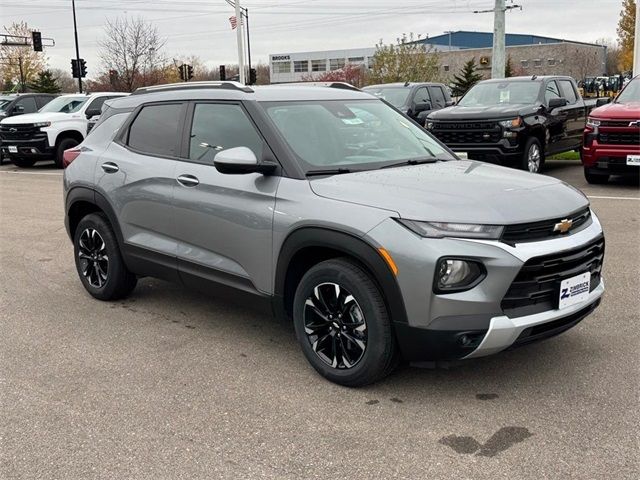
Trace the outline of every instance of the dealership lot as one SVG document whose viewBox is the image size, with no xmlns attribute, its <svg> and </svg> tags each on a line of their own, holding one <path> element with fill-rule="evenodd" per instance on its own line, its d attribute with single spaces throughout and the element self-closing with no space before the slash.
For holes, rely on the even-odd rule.
<svg viewBox="0 0 640 480">
<path fill-rule="evenodd" d="M 213 299 L 158 280 L 143 279 L 130 299 L 104 304 L 89 297 L 77 279 L 69 240 L 63 226 L 61 171 L 45 164 L 23 171 L 9 165 L 0 166 L 0 326 L 0 478 L 23 478 L 394 478 L 636 478 L 639 467 L 637 456 L 638 397 L 640 362 L 637 350 L 640 321 L 638 282 L 640 278 L 640 197 L 637 181 L 617 179 L 605 186 L 588 186 L 577 163 L 549 162 L 549 172 L 586 192 L 605 229 L 608 249 L 605 264 L 606 295 L 601 308 L 572 330 L 548 341 L 448 369 L 427 370 L 404 367 L 382 382 L 362 389 L 348 390 L 321 379 L 305 361 L 290 326 L 220 299 Z"/>
</svg>

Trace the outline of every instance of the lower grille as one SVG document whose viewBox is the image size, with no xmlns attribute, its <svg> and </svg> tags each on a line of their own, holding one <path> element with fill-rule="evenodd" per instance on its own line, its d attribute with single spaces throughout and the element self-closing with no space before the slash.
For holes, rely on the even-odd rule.
<svg viewBox="0 0 640 480">
<path fill-rule="evenodd" d="M 502 301 L 501 306 L 505 314 L 511 318 L 530 315 L 558 308 L 559 287 L 562 280 L 587 272 L 591 273 L 591 282 L 590 286 L 591 292 L 600 284 L 605 245 L 604 238 L 600 238 L 578 248 L 554 254 L 532 258 L 525 263 L 511 285 Z"/>
<path fill-rule="evenodd" d="M 501 241 L 512 244 L 524 242 L 555 238 L 564 234 L 559 231 L 554 231 L 556 225 L 565 219 L 570 219 L 572 223 L 570 232 L 575 232 L 579 231 L 590 223 L 591 215 L 589 207 L 574 213 L 563 217 L 541 221 L 522 224 L 511 225 L 505 226 Z"/>
</svg>

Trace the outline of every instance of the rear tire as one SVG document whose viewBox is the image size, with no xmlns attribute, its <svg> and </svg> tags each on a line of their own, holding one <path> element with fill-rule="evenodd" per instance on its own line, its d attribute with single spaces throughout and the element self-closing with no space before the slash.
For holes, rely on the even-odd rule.
<svg viewBox="0 0 640 480">
<path fill-rule="evenodd" d="M 586 181 L 590 184 L 607 184 L 610 176 L 608 173 L 594 173 L 590 168 L 584 167 L 584 174 Z"/>
<path fill-rule="evenodd" d="M 11 157 L 10 159 L 12 163 L 16 166 L 20 168 L 28 168 L 33 167 L 37 160 L 21 158 L 17 158 Z"/>
<path fill-rule="evenodd" d="M 297 338 L 307 359 L 318 373 L 334 383 L 350 387 L 360 387 L 377 381 L 389 374 L 396 367 L 398 358 L 396 342 L 383 296 L 369 274 L 358 264 L 347 259 L 338 258 L 325 261 L 314 266 L 303 276 L 296 291 L 293 308 L 293 318 Z"/>
<path fill-rule="evenodd" d="M 63 168 L 64 162 L 63 164 L 63 159 L 64 151 L 80 144 L 76 139 L 70 138 L 64 138 L 58 142 L 56 149 L 56 156 L 54 160 L 55 164 L 58 168 Z"/>
<path fill-rule="evenodd" d="M 536 137 L 532 137 L 527 140 L 523 153 L 523 156 L 521 161 L 520 168 L 531 173 L 541 173 L 543 169 L 545 160 L 544 155 L 544 151 L 540 142 Z"/>
<path fill-rule="evenodd" d="M 94 213 L 86 216 L 79 223 L 74 234 L 74 254 L 77 271 L 81 281 L 86 290 L 94 297 L 100 300 L 116 300 L 128 296 L 136 286 L 137 280 L 136 276 L 127 269 L 123 260 L 116 237 L 111 226 L 104 215 Z"/>
</svg>

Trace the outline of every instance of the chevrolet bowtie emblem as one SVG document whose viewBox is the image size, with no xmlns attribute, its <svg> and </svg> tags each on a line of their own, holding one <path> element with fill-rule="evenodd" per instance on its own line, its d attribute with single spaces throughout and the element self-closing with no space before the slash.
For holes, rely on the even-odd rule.
<svg viewBox="0 0 640 480">
<path fill-rule="evenodd" d="M 18 131 L 17 130 L 16 128 L 10 128 L 9 131 L 10 133 L 14 133 Z"/>
<path fill-rule="evenodd" d="M 554 228 L 554 232 L 556 232 L 565 233 L 569 231 L 572 226 L 573 222 L 573 220 L 569 219 L 564 219 L 559 222 L 559 223 L 555 224 Z"/>
<path fill-rule="evenodd" d="M 640 127 L 640 120 L 636 121 L 633 121 L 628 124 L 629 127 L 633 127 L 636 126 Z"/>
</svg>

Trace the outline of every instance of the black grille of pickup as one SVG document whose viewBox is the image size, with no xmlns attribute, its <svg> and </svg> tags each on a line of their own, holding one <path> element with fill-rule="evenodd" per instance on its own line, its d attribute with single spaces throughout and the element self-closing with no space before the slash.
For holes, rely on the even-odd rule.
<svg viewBox="0 0 640 480">
<path fill-rule="evenodd" d="M 497 123 L 493 122 L 443 122 L 439 123 L 434 123 L 430 132 L 445 144 L 465 144 L 474 143 L 478 144 L 487 143 L 497 143 L 502 137 L 502 131 L 500 127 Z"/>
<path fill-rule="evenodd" d="M 39 128 L 34 127 L 33 124 L 2 124 L 0 127 L 0 138 L 4 140 L 18 140 L 31 139 L 37 134 L 41 133 Z"/>
<path fill-rule="evenodd" d="M 569 215 L 559 218 L 528 223 L 512 225 L 506 226 L 501 239 L 503 242 L 512 244 L 532 241 L 536 241 L 558 237 L 564 235 L 559 231 L 554 231 L 556 225 L 566 219 L 572 220 L 572 224 L 569 232 L 575 232 L 580 230 L 588 225 L 591 218 L 591 213 L 589 207 Z"/>
<path fill-rule="evenodd" d="M 598 142 L 602 144 L 625 145 L 640 145 L 640 131 L 638 132 L 600 132 L 598 136 Z"/>
<path fill-rule="evenodd" d="M 505 314 L 511 318 L 529 315 L 558 308 L 559 287 L 562 280 L 587 272 L 591 272 L 591 291 L 600 284 L 605 245 L 603 236 L 597 239 L 578 248 L 554 254 L 532 258 L 525 263 L 511 285 L 502 301 L 501 306 Z"/>
</svg>

